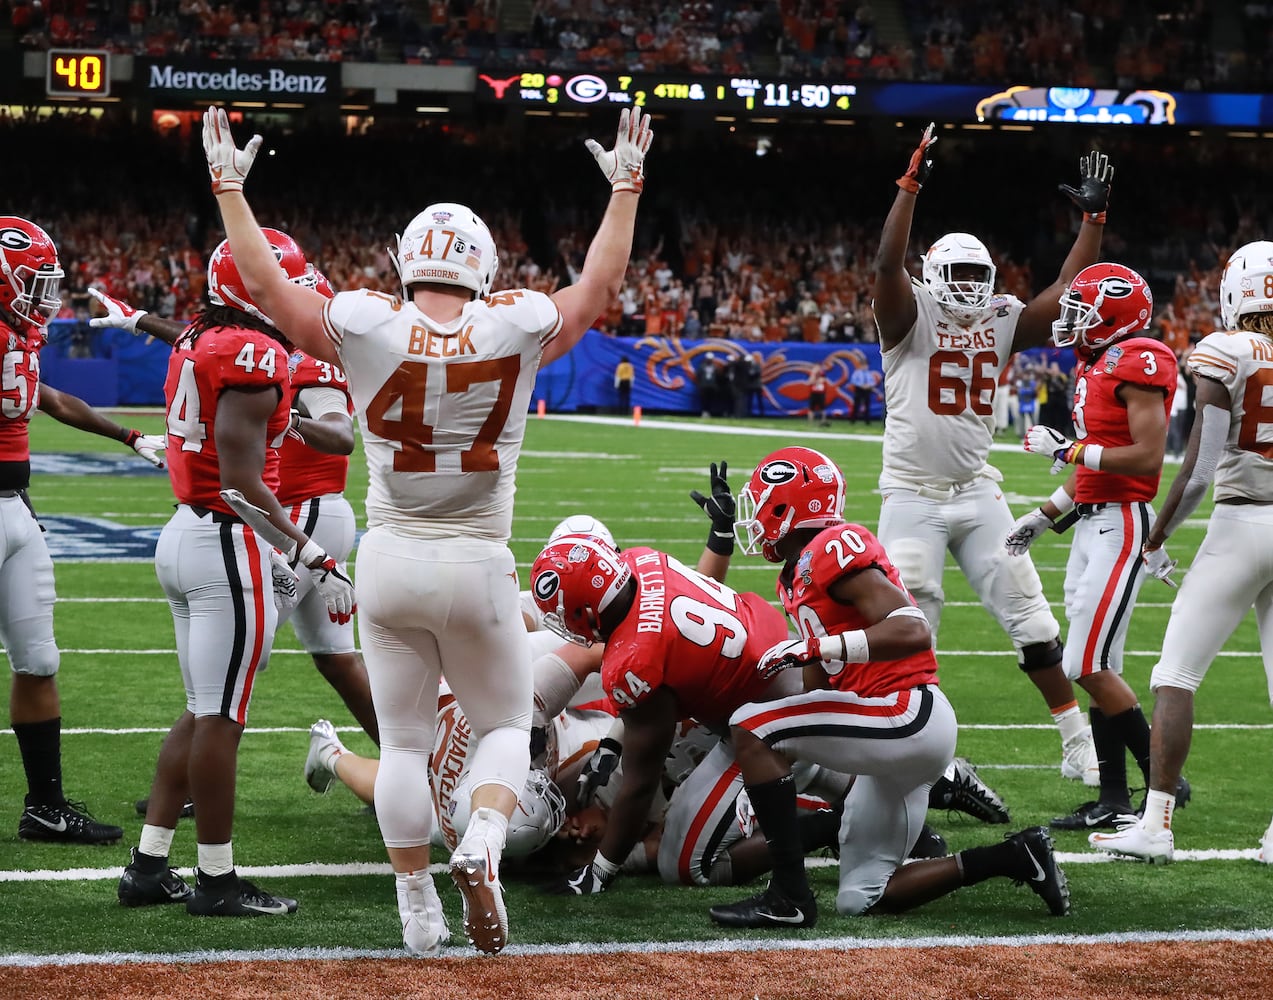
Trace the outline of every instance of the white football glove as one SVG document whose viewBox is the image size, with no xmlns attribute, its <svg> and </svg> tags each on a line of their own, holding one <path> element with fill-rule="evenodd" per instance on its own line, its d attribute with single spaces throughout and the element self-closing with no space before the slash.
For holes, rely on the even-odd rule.
<svg viewBox="0 0 1273 1000">
<path fill-rule="evenodd" d="M 115 328 L 136 334 L 136 326 L 138 321 L 149 313 L 145 310 L 137 309 L 122 301 L 106 294 L 96 288 L 90 287 L 88 291 L 107 311 L 107 315 L 88 320 L 91 328 Z"/>
<path fill-rule="evenodd" d="M 653 137 L 650 115 L 638 109 L 624 108 L 621 112 L 614 150 L 607 151 L 594 139 L 585 140 L 585 146 L 594 157 L 611 185 L 613 192 L 626 191 L 640 193 L 644 184 L 643 163 Z"/>
<path fill-rule="evenodd" d="M 820 650 L 811 649 L 811 642 L 800 639 L 789 639 L 775 644 L 762 655 L 757 665 L 757 671 L 763 679 L 770 679 L 783 670 L 803 667 L 814 662 L 821 662 Z"/>
<path fill-rule="evenodd" d="M 323 560 L 316 565 L 309 568 L 315 587 L 326 603 L 330 619 L 339 624 L 346 624 L 356 610 L 354 587 L 351 580 L 341 571 L 336 562 L 331 556 L 324 553 Z"/>
<path fill-rule="evenodd" d="M 1050 473 L 1056 475 L 1067 465 L 1069 454 L 1075 443 L 1057 431 L 1044 425 L 1033 425 L 1027 429 L 1023 450 L 1032 453 L 1052 457 L 1054 461 Z"/>
<path fill-rule="evenodd" d="M 288 563 L 286 558 L 277 548 L 271 548 L 270 554 L 273 596 L 275 607 L 281 613 L 295 607 L 298 602 L 298 589 L 299 577 Z"/>
<path fill-rule="evenodd" d="M 748 794 L 745 787 L 739 794 L 736 800 L 736 821 L 739 829 L 744 839 L 748 838 L 754 833 L 756 826 L 756 817 Z"/>
<path fill-rule="evenodd" d="M 166 436 L 144 434 L 138 430 L 134 429 L 129 431 L 125 441 L 136 453 L 156 467 L 161 469 L 165 467 L 164 457 L 161 453 L 166 449 Z"/>
<path fill-rule="evenodd" d="M 1147 574 L 1174 588 L 1178 586 L 1171 576 L 1179 561 L 1170 558 L 1165 548 L 1160 547 L 1155 549 L 1143 549 L 1142 558 Z"/>
<path fill-rule="evenodd" d="M 236 147 L 230 129 L 227 114 L 223 108 L 209 107 L 204 115 L 202 137 L 212 183 L 213 195 L 242 190 L 244 181 L 263 142 L 262 136 L 254 135 L 241 150 Z"/>
<path fill-rule="evenodd" d="M 1033 542 L 1051 527 L 1054 522 L 1044 514 L 1041 508 L 1036 508 L 1017 519 L 1004 541 L 1008 554 L 1014 556 L 1025 555 Z"/>
</svg>

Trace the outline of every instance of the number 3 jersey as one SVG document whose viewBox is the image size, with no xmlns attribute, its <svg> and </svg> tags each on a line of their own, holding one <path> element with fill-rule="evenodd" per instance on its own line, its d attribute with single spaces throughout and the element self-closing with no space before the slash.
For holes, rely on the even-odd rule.
<svg viewBox="0 0 1273 1000">
<path fill-rule="evenodd" d="M 1230 396 L 1230 425 L 1225 447 L 1219 459 L 1215 477 L 1215 497 L 1216 501 L 1241 498 L 1266 503 L 1273 500 L 1273 339 L 1251 331 L 1213 332 L 1199 343 L 1187 362 L 1193 374 L 1219 381 Z"/>
<path fill-rule="evenodd" d="M 277 403 L 267 422 L 263 482 L 273 493 L 279 490 L 279 458 L 277 449 L 289 425 L 290 407 L 287 354 L 280 342 L 257 330 L 234 327 L 213 327 L 192 338 L 187 332 L 177 341 L 170 356 L 165 384 L 168 472 L 178 502 L 230 513 L 228 505 L 220 498 L 221 478 L 215 439 L 215 423 L 222 395 L 227 390 L 266 390 L 275 394 Z"/>
<path fill-rule="evenodd" d="M 676 693 L 681 718 L 693 718 L 707 725 L 724 725 L 735 708 L 761 697 L 771 682 L 762 679 L 755 668 L 763 652 L 789 636 L 782 614 L 757 594 L 737 592 L 688 568 L 666 554 L 647 548 L 630 548 L 619 554 L 637 579 L 638 587 L 632 610 L 606 641 L 602 665 L 602 685 L 618 710 L 628 709 L 662 685 Z"/>
<path fill-rule="evenodd" d="M 980 319 L 963 327 L 951 321 L 921 282 L 911 282 L 917 309 L 916 321 L 901 342 L 882 354 L 887 411 L 880 486 L 929 485 L 940 489 L 975 478 L 987 464 L 994 428 L 993 402 L 999 376 L 1011 355 L 1015 331 L 1024 303 L 1010 295 L 994 295 Z"/>
<path fill-rule="evenodd" d="M 369 289 L 338 294 L 324 306 L 324 330 L 338 349 L 361 426 L 370 474 L 366 507 L 368 526 L 387 525 L 418 536 L 451 538 L 460 533 L 506 544 L 511 532 L 515 472 L 524 434 L 530 397 L 543 348 L 559 333 L 563 322 L 555 303 L 544 293 L 526 290 L 507 291 L 467 303 L 459 317 L 443 324 L 431 319 L 410 303 Z"/>
<path fill-rule="evenodd" d="M 787 612 L 805 638 L 820 637 L 866 628 L 873 624 L 854 606 L 837 601 L 828 591 L 837 581 L 849 574 L 876 569 L 883 573 L 897 589 L 906 592 L 898 572 L 889 559 L 881 542 L 865 527 L 851 523 L 827 528 L 818 534 L 800 554 L 795 563 L 784 566 L 777 584 L 778 594 Z M 830 677 L 831 687 L 843 691 L 851 691 L 864 698 L 882 697 L 923 684 L 937 684 L 937 660 L 931 648 L 896 660 L 846 664 L 839 673 Z"/>
</svg>

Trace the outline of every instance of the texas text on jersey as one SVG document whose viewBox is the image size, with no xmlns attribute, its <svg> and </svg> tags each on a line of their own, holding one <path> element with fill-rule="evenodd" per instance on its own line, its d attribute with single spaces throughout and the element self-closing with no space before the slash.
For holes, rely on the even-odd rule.
<svg viewBox="0 0 1273 1000">
<path fill-rule="evenodd" d="M 1125 404 L 1118 397 L 1119 387 L 1125 383 L 1140 387 L 1161 389 L 1164 394 L 1163 404 L 1168 421 L 1176 388 L 1177 365 L 1173 352 L 1159 341 L 1144 337 L 1134 337 L 1118 341 L 1084 360 L 1080 355 L 1080 365 L 1076 372 L 1073 413 L 1077 441 L 1107 447 L 1129 446 L 1133 443 Z M 1079 464 L 1077 471 L 1075 501 L 1083 503 L 1152 501 L 1157 493 L 1161 471 L 1146 475 L 1127 475 L 1094 470 Z"/>
<path fill-rule="evenodd" d="M 295 435 L 288 434 L 279 450 L 281 485 L 278 494 L 280 502 L 286 506 L 298 504 L 310 499 L 344 492 L 348 473 L 349 459 L 347 455 L 327 453 L 308 446 Z M 339 367 L 325 361 L 319 361 L 299 351 L 295 351 L 287 358 L 293 401 L 304 389 L 311 388 L 337 391 L 345 397 L 348 413 L 352 416 L 353 410 L 344 373 Z"/>
<path fill-rule="evenodd" d="M 760 699 L 770 683 L 756 672 L 756 664 L 763 652 L 789 635 L 781 614 L 757 594 L 741 594 L 682 565 L 676 559 L 650 548 L 625 549 L 619 556 L 631 569 L 639 584 L 635 607 L 607 639 L 602 669 L 603 687 L 620 710 L 631 707 L 656 688 L 664 685 L 675 692 L 682 717 L 692 717 L 707 724 L 723 723 L 739 704 Z"/>
<path fill-rule="evenodd" d="M 828 591 L 842 576 L 874 568 L 882 572 L 898 590 L 906 591 L 899 575 L 878 539 L 866 527 L 850 523 L 824 529 L 803 550 L 795 564 L 784 566 L 778 581 L 777 590 L 787 612 L 805 638 L 820 637 L 868 627 L 874 623 L 853 606 L 836 601 Z M 880 697 L 923 684 L 937 684 L 937 660 L 930 647 L 897 660 L 845 664 L 842 670 L 830 678 L 831 686 L 839 690 L 855 692 L 862 697 Z"/>
<path fill-rule="evenodd" d="M 227 389 L 253 390 L 276 386 L 280 397 L 267 425 L 268 445 L 262 481 L 274 493 L 280 488 L 278 448 L 286 432 L 291 414 L 286 352 L 279 342 L 259 331 L 235 327 L 218 327 L 206 330 L 191 342 L 187 334 L 178 340 L 170 357 L 164 389 L 167 401 L 168 469 L 174 494 L 179 502 L 231 514 L 230 508 L 220 496 L 221 482 L 214 430 L 219 396 Z"/>
</svg>

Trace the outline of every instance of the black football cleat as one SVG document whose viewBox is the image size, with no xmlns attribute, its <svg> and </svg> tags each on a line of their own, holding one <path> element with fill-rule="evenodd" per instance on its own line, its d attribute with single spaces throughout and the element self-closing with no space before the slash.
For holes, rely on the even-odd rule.
<svg viewBox="0 0 1273 1000">
<path fill-rule="evenodd" d="M 1004 838 L 1018 848 L 1019 854 L 1017 870 L 1013 876 L 1016 884 L 1026 884 L 1045 901 L 1052 916 L 1064 916 L 1070 909 L 1068 882 L 1055 859 L 1052 841 L 1046 829 L 1040 826 L 1027 829 Z"/>
<path fill-rule="evenodd" d="M 796 902 L 788 899 L 771 885 L 763 893 L 732 904 L 723 904 L 709 908 L 709 915 L 714 922 L 723 926 L 742 928 L 784 928 L 813 927 L 818 919 L 816 901 L 812 893 L 807 900 Z"/>
<path fill-rule="evenodd" d="M 25 840 L 94 844 L 111 844 L 119 841 L 123 834 L 122 828 L 97 822 L 87 810 L 84 803 L 65 800 L 60 805 L 34 804 L 28 800 L 19 822 L 18 837 Z"/>
<path fill-rule="evenodd" d="M 282 915 L 294 913 L 298 907 L 297 900 L 281 897 L 277 897 L 256 887 L 253 883 L 241 879 L 234 873 L 213 878 L 196 871 L 196 884 L 192 895 L 186 902 L 187 913 L 197 916 L 249 917 L 264 915 Z"/>
<path fill-rule="evenodd" d="M 930 791 L 929 808 L 939 808 L 963 812 L 983 822 L 991 824 L 1007 824 L 1010 820 L 1010 815 L 999 795 L 979 778 L 975 767 L 964 758 L 955 757 L 946 771 L 933 785 Z"/>
<path fill-rule="evenodd" d="M 1119 817 L 1133 815 L 1131 805 L 1092 801 L 1079 805 L 1070 815 L 1054 817 L 1048 825 L 1054 829 L 1072 831 L 1084 831 L 1100 829 L 1117 829 Z"/>
<path fill-rule="evenodd" d="M 938 859 L 948 856 L 949 852 L 947 843 L 943 837 L 926 823 L 922 828 L 915 844 L 909 852 L 908 857 L 913 860 Z"/>
<path fill-rule="evenodd" d="M 195 892 L 181 876 L 167 865 L 167 859 L 151 858 L 141 854 L 134 848 L 131 852 L 130 864 L 125 868 L 117 889 L 118 898 L 122 906 L 135 907 L 188 902 Z"/>
</svg>

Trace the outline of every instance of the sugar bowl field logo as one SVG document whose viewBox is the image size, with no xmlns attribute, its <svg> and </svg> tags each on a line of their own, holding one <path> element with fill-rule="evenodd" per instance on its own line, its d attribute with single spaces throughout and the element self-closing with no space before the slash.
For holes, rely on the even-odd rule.
<svg viewBox="0 0 1273 1000">
<path fill-rule="evenodd" d="M 1072 87 L 1035 87 L 1013 86 L 980 100 L 975 107 L 978 121 L 995 120 L 1017 122 L 1060 122 L 1141 125 L 1174 124 L 1177 101 L 1171 93 L 1155 90 L 1135 90 L 1095 89 Z"/>
</svg>

